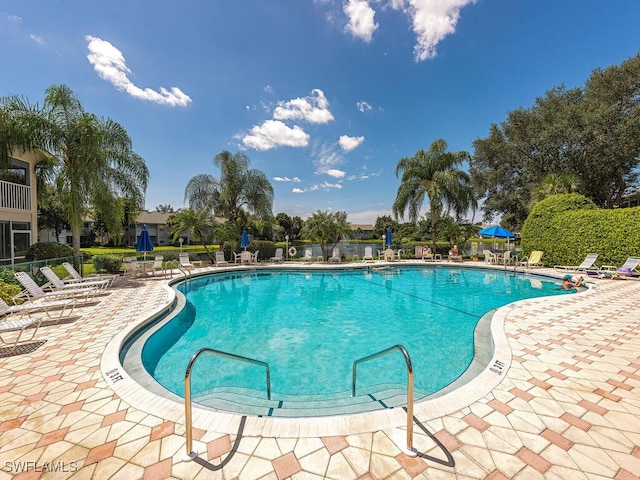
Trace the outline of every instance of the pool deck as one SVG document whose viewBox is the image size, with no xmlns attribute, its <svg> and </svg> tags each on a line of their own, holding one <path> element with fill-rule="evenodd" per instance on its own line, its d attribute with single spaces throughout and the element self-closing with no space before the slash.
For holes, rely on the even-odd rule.
<svg viewBox="0 0 640 480">
<path fill-rule="evenodd" d="M 446 413 L 435 412 L 421 404 L 416 404 L 413 445 L 419 456 L 411 457 L 401 451 L 407 428 L 400 420 L 405 413 L 396 408 L 387 421 L 378 415 L 350 416 L 295 420 L 208 413 L 195 417 L 194 444 L 200 455 L 195 461 L 185 462 L 185 428 L 182 410 L 141 401 L 147 393 L 140 387 L 129 389 L 103 356 L 128 327 L 166 306 L 173 298 L 163 278 L 119 279 L 110 294 L 76 310 L 74 318 L 40 327 L 33 345 L 25 345 L 24 352 L 10 355 L 0 349 L 0 479 L 165 479 L 337 479 L 590 479 L 640 480 L 640 280 L 590 279 L 592 289 L 582 294 L 527 300 L 502 309 L 499 326 L 510 349 L 504 370 L 492 364 L 493 376 L 485 371 L 484 388 L 453 393 Z M 551 269 L 536 269 L 533 273 L 555 274 Z"/>
</svg>

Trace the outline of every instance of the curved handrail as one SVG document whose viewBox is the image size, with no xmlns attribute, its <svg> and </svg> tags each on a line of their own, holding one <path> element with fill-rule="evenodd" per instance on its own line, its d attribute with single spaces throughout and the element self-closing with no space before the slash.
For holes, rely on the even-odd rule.
<svg viewBox="0 0 640 480">
<path fill-rule="evenodd" d="M 415 456 L 417 454 L 413 449 L 413 420 L 414 376 L 412 364 L 409 354 L 402 345 L 398 344 L 389 348 L 354 361 L 352 368 L 352 396 L 356 396 L 356 372 L 358 364 L 384 356 L 398 350 L 403 354 L 407 368 L 407 449 L 406 454 Z"/>
<path fill-rule="evenodd" d="M 270 368 L 268 363 L 243 356 L 205 347 L 197 351 L 192 357 L 185 371 L 185 416 L 186 438 L 186 448 L 187 452 L 185 460 L 193 460 L 198 454 L 192 450 L 192 419 L 191 396 L 191 373 L 196 360 L 204 353 L 213 355 L 229 359 L 236 360 L 263 366 L 265 367 L 266 371 L 267 399 L 271 401 Z"/>
</svg>

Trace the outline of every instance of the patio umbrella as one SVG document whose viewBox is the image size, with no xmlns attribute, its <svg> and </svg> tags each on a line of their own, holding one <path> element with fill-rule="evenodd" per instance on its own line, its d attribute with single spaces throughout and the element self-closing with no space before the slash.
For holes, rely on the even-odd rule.
<svg viewBox="0 0 640 480">
<path fill-rule="evenodd" d="M 246 228 L 247 227 L 243 227 L 241 238 L 241 247 L 245 249 L 245 251 L 249 244 L 248 234 Z"/>
<path fill-rule="evenodd" d="M 136 251 L 140 252 L 144 252 L 144 260 L 146 260 L 146 253 L 153 251 L 153 244 L 146 225 L 143 225 L 136 247 Z"/>
<path fill-rule="evenodd" d="M 389 248 L 392 244 L 392 231 L 390 226 L 388 226 L 386 231 L 385 242 L 385 246 L 389 246 Z"/>
<path fill-rule="evenodd" d="M 508 241 L 508 247 L 510 238 L 515 238 L 515 234 L 504 228 L 498 225 L 494 225 L 486 228 L 479 231 L 478 234 L 484 237 L 490 237 L 494 239 L 497 238 L 506 238 Z"/>
</svg>

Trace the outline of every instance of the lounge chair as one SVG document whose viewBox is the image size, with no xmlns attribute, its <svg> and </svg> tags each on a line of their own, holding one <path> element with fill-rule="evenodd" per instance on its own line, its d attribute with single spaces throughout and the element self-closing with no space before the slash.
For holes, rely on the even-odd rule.
<svg viewBox="0 0 640 480">
<path fill-rule="evenodd" d="M 76 303 L 72 300 L 42 301 L 27 302 L 19 305 L 8 306 L 5 301 L 0 298 L 0 315 L 5 317 L 0 323 L 0 344 L 5 345 L 11 345 L 11 350 L 15 349 L 18 344 L 30 342 L 35 336 L 44 317 L 41 316 L 37 318 L 32 317 L 30 313 L 39 311 L 45 313 L 48 318 L 54 318 L 50 315 L 49 310 L 57 307 L 60 311 L 58 318 L 62 317 L 68 307 L 70 307 L 68 315 L 73 311 Z M 4 335 L 10 332 L 18 332 L 16 337 L 12 340 L 8 340 Z M 32 327 L 33 333 L 27 338 L 23 338 L 22 336 L 26 329 Z M 19 314 L 19 318 L 13 319 L 14 314 Z"/>
<path fill-rule="evenodd" d="M 429 247 L 427 246 L 423 246 L 419 248 L 421 248 L 421 252 L 420 257 L 421 255 L 422 260 L 429 261 L 435 261 L 435 257 L 433 253 Z"/>
<path fill-rule="evenodd" d="M 270 261 L 276 263 L 282 262 L 284 261 L 283 252 L 283 248 L 276 248 L 275 252 L 275 256 L 271 257 Z"/>
<path fill-rule="evenodd" d="M 45 292 L 26 272 L 14 272 L 15 276 L 25 289 L 24 291 L 13 297 L 15 304 L 17 300 L 45 300 L 76 299 L 83 299 L 86 301 L 92 300 L 95 294 L 99 289 L 95 287 L 56 289 L 52 291 Z"/>
<path fill-rule="evenodd" d="M 110 275 L 104 275 L 93 277 L 82 277 L 78 271 L 74 267 L 74 266 L 67 262 L 65 262 L 62 264 L 65 269 L 68 272 L 69 276 L 63 279 L 63 282 L 68 283 L 75 283 L 88 282 L 98 280 L 106 280 L 110 281 L 109 286 L 113 286 L 116 280 L 120 275 L 116 274 Z"/>
<path fill-rule="evenodd" d="M 48 289 L 54 291 L 58 289 L 64 290 L 65 289 L 75 289 L 90 288 L 92 287 L 100 289 L 106 289 L 110 282 L 109 280 L 98 280 L 83 282 L 81 284 L 75 283 L 64 283 L 51 268 L 47 266 L 40 267 L 40 270 L 49 282 L 42 287 L 44 290 Z"/>
<path fill-rule="evenodd" d="M 555 265 L 554 268 L 555 270 L 568 271 L 574 271 L 579 272 L 581 271 L 586 272 L 586 270 L 591 269 L 594 265 L 598 255 L 597 253 L 589 253 L 580 265 L 574 266 Z"/>
<path fill-rule="evenodd" d="M 311 263 L 313 260 L 312 251 L 313 250 L 309 248 L 305 248 L 304 253 L 304 255 L 300 258 L 301 262 L 307 262 Z"/>
<path fill-rule="evenodd" d="M 538 267 L 542 267 L 544 266 L 541 260 L 543 255 L 543 251 L 532 251 L 529 256 L 526 256 L 516 263 L 520 266 L 524 266 L 527 268 Z"/>
<path fill-rule="evenodd" d="M 598 270 L 587 270 L 586 273 L 590 276 L 596 276 L 600 278 L 613 278 L 622 279 L 640 276 L 640 273 L 634 271 L 640 264 L 640 257 L 630 256 L 622 266 L 616 269 L 614 268 L 610 269 L 603 266 Z"/>
<path fill-rule="evenodd" d="M 228 265 L 228 263 L 225 258 L 224 255 L 224 251 L 220 250 L 215 253 L 215 265 L 217 266 Z"/>
<path fill-rule="evenodd" d="M 188 270 L 190 270 L 196 268 L 196 265 L 190 261 L 188 253 L 180 253 L 179 256 L 179 260 L 180 266 Z"/>
<path fill-rule="evenodd" d="M 341 258 L 339 246 L 332 249 L 332 255 L 329 259 L 330 264 L 331 263 L 339 263 L 341 262 Z"/>
<path fill-rule="evenodd" d="M 371 246 L 366 246 L 364 250 L 363 261 L 364 262 L 368 261 L 366 260 L 374 261 L 372 250 L 373 250 Z"/>
</svg>

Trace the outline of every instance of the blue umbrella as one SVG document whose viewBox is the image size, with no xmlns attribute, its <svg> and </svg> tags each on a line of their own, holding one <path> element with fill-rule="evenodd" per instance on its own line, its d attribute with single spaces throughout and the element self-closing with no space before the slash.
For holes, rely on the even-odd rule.
<svg viewBox="0 0 640 480">
<path fill-rule="evenodd" d="M 500 238 L 505 238 L 509 241 L 510 238 L 515 238 L 515 234 L 504 228 L 498 225 L 494 225 L 479 231 L 478 234 L 485 237 Z"/>
<path fill-rule="evenodd" d="M 248 234 L 246 228 L 246 227 L 243 227 L 241 238 L 241 247 L 245 249 L 245 251 L 249 244 L 249 242 Z"/>
<path fill-rule="evenodd" d="M 515 238 L 515 234 L 504 228 L 498 225 L 493 225 L 495 226 L 488 227 L 484 229 L 479 231 L 479 235 L 488 237 L 497 238 Z"/>
<path fill-rule="evenodd" d="M 386 231 L 385 242 L 385 246 L 391 246 L 392 244 L 392 231 L 390 226 L 388 226 Z"/>
<path fill-rule="evenodd" d="M 136 248 L 136 251 L 140 252 L 144 252 L 144 258 L 146 261 L 146 253 L 153 251 L 153 244 L 146 225 L 143 225 L 138 241 Z"/>
</svg>

